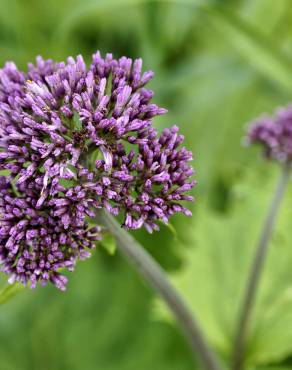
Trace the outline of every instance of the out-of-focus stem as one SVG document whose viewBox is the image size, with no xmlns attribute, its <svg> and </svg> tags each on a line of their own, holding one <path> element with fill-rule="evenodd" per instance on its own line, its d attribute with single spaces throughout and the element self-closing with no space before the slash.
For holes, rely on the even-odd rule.
<svg viewBox="0 0 292 370">
<path fill-rule="evenodd" d="M 262 230 L 256 249 L 254 258 L 251 267 L 247 283 L 246 289 L 240 314 L 235 339 L 232 370 L 242 370 L 245 349 L 246 339 L 248 332 L 250 320 L 253 310 L 257 290 L 260 280 L 267 253 L 270 239 L 272 234 L 281 201 L 286 190 L 290 175 L 291 167 L 287 165 L 282 168 L 282 173 L 280 177 L 273 196 L 270 207 L 268 210 L 266 218 L 263 224 Z"/>
<path fill-rule="evenodd" d="M 128 232 L 121 228 L 119 224 L 115 220 L 109 213 L 102 211 L 98 216 L 99 219 L 112 235 L 116 238 L 119 249 L 122 253 L 131 263 L 142 277 L 147 281 L 166 303 L 175 316 L 190 346 L 192 351 L 201 361 L 206 370 L 220 370 L 220 367 L 214 354 L 210 348 L 204 335 L 196 320 L 189 310 L 181 297 L 174 288 L 168 279 L 166 274 L 157 262 L 152 257 Z"/>
</svg>

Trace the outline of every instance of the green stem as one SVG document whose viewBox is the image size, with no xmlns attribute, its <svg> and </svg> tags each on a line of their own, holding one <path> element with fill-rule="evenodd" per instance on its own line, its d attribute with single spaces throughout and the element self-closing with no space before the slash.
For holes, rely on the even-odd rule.
<svg viewBox="0 0 292 370">
<path fill-rule="evenodd" d="M 168 279 L 166 274 L 160 266 L 146 250 L 127 232 L 121 227 L 109 213 L 103 211 L 98 215 L 101 222 L 116 239 L 119 249 L 128 260 L 129 260 L 139 273 L 165 302 L 173 313 L 177 320 L 189 344 L 193 354 L 197 354 L 200 358 L 202 363 L 207 370 L 221 370 L 214 353 L 210 349 L 206 339 L 197 322 L 181 297 L 174 288 Z"/>
<path fill-rule="evenodd" d="M 290 166 L 283 166 L 282 172 L 273 196 L 270 207 L 267 213 L 256 249 L 247 284 L 236 333 L 233 355 L 233 361 L 232 370 L 242 370 L 247 335 L 249 329 L 250 321 L 255 302 L 256 295 L 268 249 L 269 243 L 275 224 L 280 205 L 284 195 L 290 176 Z"/>
</svg>

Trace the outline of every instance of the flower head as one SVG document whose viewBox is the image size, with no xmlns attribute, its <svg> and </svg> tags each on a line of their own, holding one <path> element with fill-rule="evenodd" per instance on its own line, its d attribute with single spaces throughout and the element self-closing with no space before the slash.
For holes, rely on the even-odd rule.
<svg viewBox="0 0 292 370">
<path fill-rule="evenodd" d="M 58 63 L 38 57 L 35 65 L 29 63 L 28 72 L 19 71 L 14 63 L 8 62 L 0 72 L 0 170 L 8 170 L 11 182 L 15 184 L 15 190 L 3 180 L 0 195 L 1 209 L 0 222 L 2 223 L 0 249 L 3 270 L 22 282 L 30 281 L 33 287 L 36 281 L 45 282 L 49 280 L 62 287 L 64 282 L 57 271 L 61 268 L 72 268 L 77 258 L 87 255 L 81 247 L 92 248 L 94 239 L 99 237 L 97 230 L 89 230 L 85 220 L 94 216 L 97 209 L 104 208 L 114 215 L 123 214 L 123 226 L 128 229 L 136 229 L 143 226 L 150 232 L 158 228 L 157 221 L 167 223 L 170 216 L 178 212 L 192 214 L 180 202 L 194 199 L 186 193 L 196 184 L 192 179 L 193 171 L 189 164 L 193 155 L 182 146 L 184 137 L 178 134 L 177 126 L 165 130 L 159 135 L 152 125 L 152 118 L 167 111 L 152 103 L 153 92 L 144 87 L 154 74 L 150 71 L 142 73 L 142 59 L 133 60 L 125 57 L 116 60 L 108 53 L 104 59 L 97 51 L 88 69 L 81 56 L 68 58 L 66 63 Z"/>
<path fill-rule="evenodd" d="M 291 162 L 292 158 L 292 105 L 285 108 L 278 109 L 273 117 L 265 115 L 259 118 L 249 126 L 247 138 L 249 143 L 256 143 L 262 145 L 265 157 L 283 162 Z"/>
<path fill-rule="evenodd" d="M 30 64 L 28 73 L 19 72 L 13 63 L 7 63 L 0 73 L 0 145 L 2 149 L 0 156 L 0 169 L 8 169 L 19 185 L 34 182 L 39 189 L 38 208 L 47 200 L 55 209 L 56 214 L 61 215 L 62 210 L 70 209 L 62 219 L 65 225 L 69 222 L 68 214 L 81 220 L 87 215 L 91 216 L 93 207 L 104 207 L 115 215 L 123 210 L 125 217 L 124 225 L 128 228 L 137 228 L 145 225 L 148 230 L 155 228 L 154 222 L 158 219 L 167 222 L 169 216 L 176 212 L 190 213 L 177 203 L 181 200 L 191 200 L 190 196 L 183 195 L 196 184 L 189 179 L 194 170 L 186 163 L 192 159 L 191 153 L 179 147 L 183 140 L 176 127 L 164 130 L 160 137 L 152 126 L 152 118 L 167 111 L 151 103 L 153 92 L 143 87 L 154 74 L 150 71 L 141 73 L 142 63 L 141 58 L 134 61 L 125 57 L 115 60 L 110 53 L 103 59 L 98 51 L 93 57 L 91 65 L 88 69 L 80 55 L 76 60 L 68 58 L 67 63 L 55 63 L 50 60 L 45 61 L 39 57 L 35 66 Z M 64 190 L 64 182 L 68 182 Z"/>
</svg>

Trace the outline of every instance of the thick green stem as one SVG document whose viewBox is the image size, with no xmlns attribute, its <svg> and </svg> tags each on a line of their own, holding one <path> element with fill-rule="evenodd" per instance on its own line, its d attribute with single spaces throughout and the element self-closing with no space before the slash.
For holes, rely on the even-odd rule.
<svg viewBox="0 0 292 370">
<path fill-rule="evenodd" d="M 240 314 L 235 338 L 235 342 L 233 356 L 233 363 L 232 370 L 241 370 L 243 363 L 246 342 L 250 321 L 254 306 L 256 295 L 268 249 L 269 243 L 273 230 L 281 201 L 286 190 L 290 175 L 290 166 L 284 166 L 282 172 L 269 208 L 267 213 L 256 249 L 255 254 L 248 278 L 246 289 Z"/>
<path fill-rule="evenodd" d="M 221 370 L 218 362 L 198 324 L 181 297 L 174 288 L 168 279 L 166 274 L 160 266 L 151 256 L 130 234 L 120 227 L 120 226 L 111 215 L 104 211 L 98 215 L 101 222 L 116 239 L 119 249 L 123 254 L 132 264 L 138 272 L 152 287 L 156 291 L 169 307 L 175 316 L 191 348 L 192 352 L 200 358 L 202 363 L 207 370 Z"/>
</svg>

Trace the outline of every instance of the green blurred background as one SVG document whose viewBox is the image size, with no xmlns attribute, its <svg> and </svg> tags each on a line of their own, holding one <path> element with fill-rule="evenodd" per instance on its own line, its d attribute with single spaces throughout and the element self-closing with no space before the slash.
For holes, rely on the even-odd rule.
<svg viewBox="0 0 292 370">
<path fill-rule="evenodd" d="M 194 151 L 197 185 L 195 192 L 194 216 L 190 219 L 180 216 L 173 219 L 177 239 L 165 228 L 153 236 L 140 231 L 134 234 L 163 266 L 201 321 L 211 343 L 225 365 L 229 364 L 236 316 L 250 257 L 279 172 L 277 166 L 262 160 L 257 149 L 243 147 L 242 140 L 246 123 L 264 111 L 271 113 L 276 106 L 288 104 L 292 93 L 292 8 L 290 0 L 231 0 L 211 1 L 188 0 L 182 1 L 109 0 L 0 0 L 0 64 L 13 59 L 21 69 L 38 54 L 59 60 L 82 53 L 88 62 L 96 49 L 119 56 L 143 57 L 145 69 L 153 69 L 156 75 L 150 86 L 155 92 L 155 102 L 169 109 L 169 114 L 154 121 L 158 129 L 177 123 L 186 138 L 186 145 Z M 172 317 L 122 257 L 117 254 L 111 257 L 100 247 L 91 259 L 80 264 L 70 278 L 67 293 L 62 293 L 51 287 L 22 292 L 0 308 L 0 370 L 183 370 L 200 369 L 199 364 L 194 365 L 188 349 Z M 279 370 L 292 369 L 292 253 L 291 237 L 292 191 L 288 191 L 274 235 L 249 336 L 246 357 L 246 369 Z"/>
</svg>

